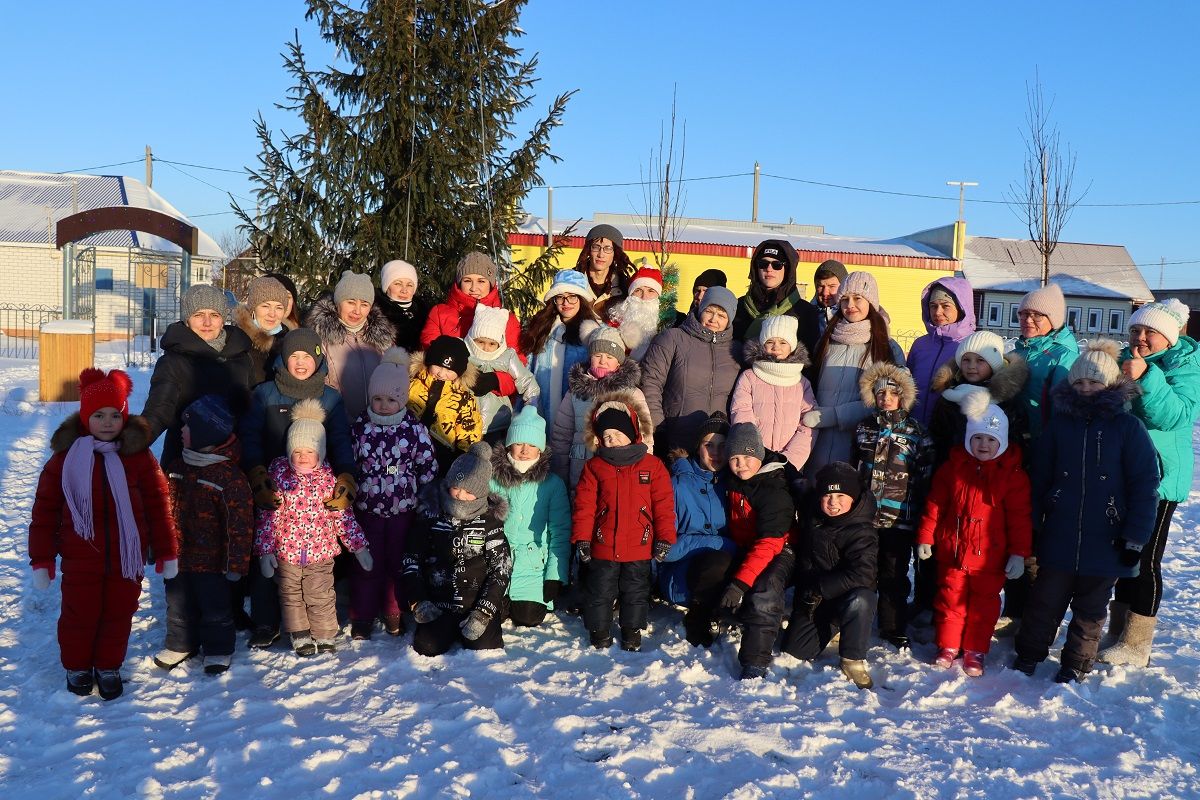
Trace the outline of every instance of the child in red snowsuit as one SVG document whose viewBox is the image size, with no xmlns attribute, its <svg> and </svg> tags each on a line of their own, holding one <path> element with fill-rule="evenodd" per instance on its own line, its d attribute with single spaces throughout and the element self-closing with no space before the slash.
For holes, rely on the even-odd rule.
<svg viewBox="0 0 1200 800">
<path fill-rule="evenodd" d="M 1002 410 L 992 403 L 980 419 L 967 421 L 964 446 L 954 448 L 948 460 L 936 472 L 916 539 L 920 559 L 928 559 L 935 545 L 938 559 L 938 588 L 934 604 L 936 637 L 939 651 L 934 664 L 949 669 L 961 648 L 964 672 L 972 677 L 983 674 L 984 661 L 1001 608 L 1000 593 L 1006 579 L 1020 577 L 1032 545 L 1031 488 L 1022 464 L 1020 447 L 1008 445 L 1008 419 Z"/>
<path fill-rule="evenodd" d="M 90 695 L 95 682 L 103 699 L 113 700 L 124 691 L 119 671 L 125 657 L 134 613 L 138 607 L 148 547 L 152 548 L 158 572 L 171 579 L 178 573 L 176 529 L 170 513 L 168 483 L 156 459 L 147 448 L 150 439 L 148 425 L 139 417 L 129 419 L 127 399 L 132 385 L 127 374 L 115 369 L 107 375 L 93 367 L 80 373 L 80 413 L 65 420 L 50 440 L 53 455 L 42 470 L 31 516 L 28 548 L 36 588 L 47 589 L 54 576 L 56 558 L 61 557 L 62 603 L 57 633 L 69 691 L 82 696 Z"/>
</svg>

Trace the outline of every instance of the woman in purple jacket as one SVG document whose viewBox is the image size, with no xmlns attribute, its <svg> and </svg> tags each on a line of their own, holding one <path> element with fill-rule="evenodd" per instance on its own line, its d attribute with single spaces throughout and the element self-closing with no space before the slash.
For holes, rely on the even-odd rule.
<svg viewBox="0 0 1200 800">
<path fill-rule="evenodd" d="M 911 415 L 927 428 L 939 394 L 931 392 L 930 386 L 935 373 L 940 366 L 953 359 L 958 343 L 976 330 L 976 316 L 974 308 L 972 287 L 964 277 L 944 277 L 931 283 L 922 290 L 922 317 L 928 333 L 914 341 L 907 356 L 907 366 L 917 385 L 917 400 Z"/>
</svg>

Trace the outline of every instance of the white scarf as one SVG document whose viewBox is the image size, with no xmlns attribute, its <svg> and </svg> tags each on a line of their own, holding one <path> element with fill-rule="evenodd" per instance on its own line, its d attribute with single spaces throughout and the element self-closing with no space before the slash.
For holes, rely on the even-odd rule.
<svg viewBox="0 0 1200 800">
<path fill-rule="evenodd" d="M 799 383 L 802 378 L 803 365 L 798 363 L 785 363 L 769 361 L 755 361 L 751 368 L 754 374 L 766 383 L 777 386 L 793 386 Z"/>
<path fill-rule="evenodd" d="M 186 464 L 197 467 L 203 467 L 229 460 L 227 456 L 216 454 L 218 453 L 206 453 L 185 448 L 182 452 L 182 457 Z"/>
<path fill-rule="evenodd" d="M 505 346 L 498 347 L 495 351 L 489 352 L 484 351 L 475 344 L 474 340 L 468 337 L 464 339 L 471 357 L 484 362 L 491 362 L 495 361 L 509 349 Z"/>
<path fill-rule="evenodd" d="M 508 458 L 513 467 L 521 474 L 525 474 L 531 469 L 540 461 L 540 457 L 529 460 L 518 460 L 514 458 L 509 453 Z"/>
</svg>

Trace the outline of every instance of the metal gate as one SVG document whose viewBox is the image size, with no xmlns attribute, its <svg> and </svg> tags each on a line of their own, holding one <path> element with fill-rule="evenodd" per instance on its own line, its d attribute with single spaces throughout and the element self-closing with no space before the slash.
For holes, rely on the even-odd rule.
<svg viewBox="0 0 1200 800">
<path fill-rule="evenodd" d="M 71 298 L 70 319 L 95 321 L 96 301 L 96 251 L 94 247 L 85 247 L 76 252 L 72 259 L 72 276 L 73 290 Z"/>
<path fill-rule="evenodd" d="M 128 331 L 126 363 L 131 366 L 149 366 L 159 354 L 159 339 L 168 325 L 179 320 L 180 278 L 183 268 L 183 258 L 160 252 L 129 248 L 127 282 L 126 283 Z"/>
</svg>

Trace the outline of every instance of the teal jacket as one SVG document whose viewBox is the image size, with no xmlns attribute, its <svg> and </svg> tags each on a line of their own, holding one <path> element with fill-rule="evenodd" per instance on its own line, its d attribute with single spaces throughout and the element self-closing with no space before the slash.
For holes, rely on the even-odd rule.
<svg viewBox="0 0 1200 800">
<path fill-rule="evenodd" d="M 1031 444 L 1035 445 L 1052 413 L 1050 391 L 1058 383 L 1065 380 L 1072 365 L 1079 356 L 1079 346 L 1074 334 L 1065 326 L 1044 336 L 1018 340 L 1014 351 L 1026 360 L 1029 370 L 1029 377 L 1020 396 L 1020 401 L 1026 406 Z"/>
<path fill-rule="evenodd" d="M 1178 502 L 1187 499 L 1191 487 L 1194 463 L 1192 431 L 1200 410 L 1200 348 L 1194 339 L 1181 335 L 1175 345 L 1145 358 L 1149 366 L 1138 382 L 1143 394 L 1132 401 L 1132 412 L 1143 421 L 1159 455 L 1163 475 L 1157 494 L 1162 500 Z M 1132 357 L 1127 347 L 1121 354 L 1121 363 Z"/>
<path fill-rule="evenodd" d="M 544 582 L 552 580 L 564 583 L 568 581 L 571 528 L 571 509 L 565 484 L 560 477 L 550 473 L 550 454 L 546 449 L 537 463 L 523 474 L 515 470 L 504 447 L 496 446 L 492 459 L 493 477 L 490 484 L 490 491 L 504 497 L 509 505 L 509 513 L 504 522 L 504 532 L 512 555 L 512 572 L 509 588 L 509 600 L 544 603 Z"/>
</svg>

